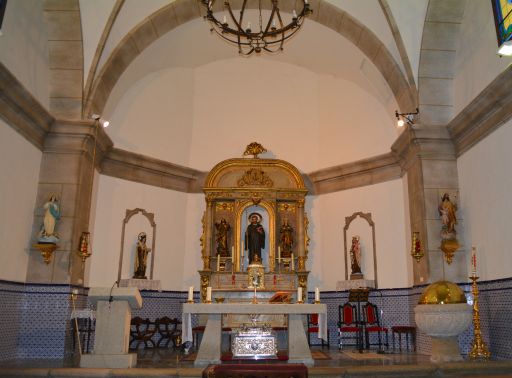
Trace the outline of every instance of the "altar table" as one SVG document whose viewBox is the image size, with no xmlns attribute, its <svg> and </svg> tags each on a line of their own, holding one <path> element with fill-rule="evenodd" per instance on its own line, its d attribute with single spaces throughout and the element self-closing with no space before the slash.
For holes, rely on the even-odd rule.
<svg viewBox="0 0 512 378">
<path fill-rule="evenodd" d="M 220 363 L 221 351 L 221 344 L 222 314 L 288 314 L 288 354 L 290 363 L 303 363 L 311 367 L 314 362 L 307 342 L 302 315 L 307 314 L 319 314 L 319 338 L 327 340 L 327 304 L 274 304 L 264 303 L 258 304 L 236 303 L 215 303 L 207 304 L 203 303 L 193 304 L 185 303 L 183 307 L 183 332 L 182 336 L 183 342 L 192 342 L 191 314 L 207 314 L 208 318 L 203 338 L 195 361 L 194 366 L 199 367 Z"/>
</svg>

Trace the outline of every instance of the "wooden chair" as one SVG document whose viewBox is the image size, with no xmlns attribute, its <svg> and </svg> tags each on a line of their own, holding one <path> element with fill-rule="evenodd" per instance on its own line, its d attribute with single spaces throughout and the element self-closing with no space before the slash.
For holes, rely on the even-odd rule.
<svg viewBox="0 0 512 378">
<path fill-rule="evenodd" d="M 388 329 L 381 326 L 377 306 L 369 302 L 363 305 L 362 310 L 364 316 L 365 328 L 365 336 L 366 348 L 369 349 L 371 345 L 378 345 L 380 350 L 382 350 L 382 333 L 385 333 L 386 339 L 385 345 L 387 350 L 389 348 L 388 337 Z M 376 332 L 378 336 L 378 343 L 370 344 L 370 334 Z"/>
<path fill-rule="evenodd" d="M 181 330 L 177 327 L 182 323 L 176 318 L 172 319 L 166 316 L 155 320 L 157 330 L 160 337 L 156 345 L 157 347 L 161 347 L 161 343 L 165 341 L 164 347 L 168 347 L 169 343 L 172 341 L 174 348 L 179 347 L 177 340 L 181 334 Z"/>
<path fill-rule="evenodd" d="M 342 350 L 343 344 L 344 346 L 343 340 L 355 340 L 355 344 L 344 344 L 347 345 L 352 345 L 356 346 L 359 345 L 360 333 L 361 330 L 357 320 L 357 313 L 356 306 L 347 302 L 344 304 L 339 306 L 339 310 L 338 333 L 339 337 L 338 342 L 338 348 Z"/>
<path fill-rule="evenodd" d="M 321 340 L 321 344 L 312 344 L 311 341 L 311 333 L 315 333 L 318 334 L 319 328 L 319 315 L 317 314 L 308 314 L 307 319 L 308 317 L 307 337 L 309 346 L 316 346 L 321 345 L 323 350 L 324 345 L 326 344 L 328 348 L 330 347 L 329 340 L 329 329 L 327 329 L 327 344 L 323 339 L 319 339 Z"/>
<path fill-rule="evenodd" d="M 135 317 L 131 319 L 130 334 L 130 349 L 137 349 L 140 343 L 143 342 L 146 348 L 151 347 L 155 347 L 155 342 L 151 339 L 155 334 L 157 330 L 155 324 L 147 318 L 143 319 L 139 317 Z M 136 342 L 134 347 L 131 345 Z"/>
</svg>

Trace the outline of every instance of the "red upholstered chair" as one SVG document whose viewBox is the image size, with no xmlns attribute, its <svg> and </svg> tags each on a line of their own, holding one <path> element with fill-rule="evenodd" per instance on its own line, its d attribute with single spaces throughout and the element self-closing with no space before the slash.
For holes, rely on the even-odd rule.
<svg viewBox="0 0 512 378">
<path fill-rule="evenodd" d="M 321 340 L 321 344 L 311 344 L 311 333 L 313 333 L 318 334 L 319 328 L 319 315 L 317 314 L 308 314 L 308 324 L 307 333 L 308 345 L 310 346 L 314 346 L 321 345 L 323 350 L 324 345 L 326 344 L 324 340 L 322 338 Z M 330 345 L 329 340 L 329 329 L 327 329 L 327 347 L 329 348 Z"/>
<path fill-rule="evenodd" d="M 382 350 L 382 333 L 385 333 L 386 339 L 385 345 L 387 350 L 389 346 L 388 341 L 388 329 L 381 326 L 377 306 L 369 302 L 363 305 L 362 310 L 364 316 L 365 328 L 365 334 L 366 348 L 369 349 L 371 345 L 378 345 L 380 350 Z M 370 344 L 370 334 L 376 332 L 378 335 L 378 343 Z"/>
<path fill-rule="evenodd" d="M 356 307 L 348 302 L 344 304 L 339 306 L 339 313 L 338 332 L 339 336 L 338 345 L 339 349 L 342 349 L 343 345 L 358 345 L 358 338 L 360 329 L 357 322 L 357 316 Z M 356 341 L 352 344 L 346 344 L 342 341 L 346 339 Z"/>
</svg>

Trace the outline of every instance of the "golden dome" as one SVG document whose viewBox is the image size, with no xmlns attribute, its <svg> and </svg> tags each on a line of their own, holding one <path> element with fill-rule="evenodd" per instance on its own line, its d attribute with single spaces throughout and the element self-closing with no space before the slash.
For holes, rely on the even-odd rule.
<svg viewBox="0 0 512 378">
<path fill-rule="evenodd" d="M 420 297 L 419 304 L 446 304 L 467 303 L 467 301 L 464 292 L 455 284 L 451 282 L 447 281 L 438 281 L 433 283 L 428 286 Z"/>
</svg>

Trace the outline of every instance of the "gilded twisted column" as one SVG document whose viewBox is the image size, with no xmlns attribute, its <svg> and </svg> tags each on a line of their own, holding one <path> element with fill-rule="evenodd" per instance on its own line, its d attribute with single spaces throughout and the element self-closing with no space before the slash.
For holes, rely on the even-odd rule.
<svg viewBox="0 0 512 378">
<path fill-rule="evenodd" d="M 205 219 L 203 227 L 204 227 L 204 244 L 202 252 L 203 266 L 203 270 L 210 270 L 211 249 L 212 241 L 212 225 L 213 203 L 212 199 L 207 196 L 206 199 L 206 205 L 207 203 L 205 214 Z"/>
<path fill-rule="evenodd" d="M 305 271 L 306 269 L 305 265 L 307 257 L 305 251 L 305 244 L 304 215 L 304 206 L 305 200 L 301 199 L 297 201 L 297 206 L 298 210 L 297 215 L 297 246 L 298 262 L 297 271 Z"/>
</svg>

